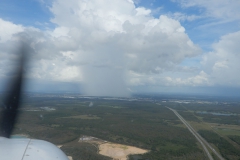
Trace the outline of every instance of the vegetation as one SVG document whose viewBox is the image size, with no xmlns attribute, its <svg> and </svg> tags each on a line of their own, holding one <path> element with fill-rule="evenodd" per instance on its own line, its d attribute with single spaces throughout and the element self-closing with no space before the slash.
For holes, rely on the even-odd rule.
<svg viewBox="0 0 240 160">
<path fill-rule="evenodd" d="M 229 138 L 239 145 L 240 145 L 240 136 L 232 135 L 231 135 L 227 137 L 229 137 Z"/>
<path fill-rule="evenodd" d="M 98 148 L 88 143 L 78 143 L 79 136 L 86 135 L 96 137 L 107 141 L 139 147 L 151 151 L 143 155 L 132 155 L 128 158 L 132 160 L 146 159 L 150 160 L 161 159 L 175 159 L 179 160 L 184 159 L 206 159 L 201 146 L 194 137 L 174 114 L 175 113 L 164 107 L 167 106 L 173 108 L 196 128 L 203 137 L 210 143 L 215 145 L 225 159 L 240 159 L 240 138 L 238 130 L 240 109 L 239 103 L 222 102 L 216 103 L 198 103 L 191 101 L 191 103 L 182 103 L 166 101 L 162 102 L 159 98 L 153 101 L 149 98 L 143 100 L 133 101 L 113 99 L 95 98 L 67 98 L 63 96 L 41 96 L 29 97 L 23 101 L 20 115 L 13 134 L 26 134 L 33 138 L 46 140 L 59 145 L 63 145 L 62 150 L 68 155 L 73 156 L 73 160 L 96 159 L 109 159 L 109 158 L 98 154 Z M 198 111 L 204 111 L 210 113 L 237 113 L 237 115 L 227 116 L 208 114 L 202 114 Z M 46 107 L 57 109 L 53 111 L 47 111 L 39 108 Z M 225 132 L 231 130 L 231 134 L 226 134 L 229 132 Z M 89 107 L 91 101 L 93 106 Z"/>
<path fill-rule="evenodd" d="M 231 144 L 224 138 L 213 132 L 208 130 L 201 130 L 197 132 L 210 143 L 214 144 L 220 151 L 220 152 L 225 159 L 239 159 L 240 155 L 240 150 L 236 148 Z"/>
<path fill-rule="evenodd" d="M 95 150 L 91 149 L 93 147 L 86 147 L 87 144 L 78 144 L 77 139 L 82 135 L 87 135 L 97 137 L 112 142 L 134 146 L 149 150 L 151 151 L 144 155 L 136 156 L 140 159 L 192 159 L 191 157 L 195 157 L 194 159 L 205 159 L 202 149 L 197 144 L 195 137 L 185 128 L 176 126 L 181 123 L 173 113 L 173 112 L 161 105 L 159 105 L 145 101 L 134 101 L 91 99 L 94 105 L 89 107 L 90 100 L 82 98 L 77 99 L 42 97 L 32 97 L 24 102 L 18 122 L 15 129 L 15 133 L 24 133 L 29 135 L 34 138 L 46 140 L 56 144 L 64 144 L 63 150 L 69 155 L 73 155 L 79 159 L 83 158 L 82 154 L 89 159 L 95 159 L 99 156 Z M 26 111 L 30 108 L 33 109 L 37 109 L 40 107 L 48 107 L 55 108 L 55 111 L 35 111 L 37 112 Z"/>
<path fill-rule="evenodd" d="M 83 143 L 74 142 L 67 144 L 60 148 L 68 155 L 71 155 L 74 160 L 87 160 L 85 159 L 92 160 L 111 160 L 111 158 L 98 154 L 96 154 L 98 150 L 97 149 L 96 147 L 88 143 Z M 80 153 L 82 154 L 79 154 Z"/>
</svg>

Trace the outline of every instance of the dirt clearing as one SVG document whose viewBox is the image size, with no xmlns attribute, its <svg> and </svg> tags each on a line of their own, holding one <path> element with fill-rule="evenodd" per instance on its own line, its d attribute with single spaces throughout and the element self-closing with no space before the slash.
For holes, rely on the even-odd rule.
<svg viewBox="0 0 240 160">
<path fill-rule="evenodd" d="M 147 153 L 149 151 L 147 150 L 146 150 L 131 146 L 119 144 L 109 142 L 95 137 L 87 136 L 81 136 L 78 142 L 80 143 L 84 142 L 89 143 L 93 145 L 98 149 L 98 153 L 102 155 L 110 157 L 114 159 L 115 160 L 126 160 L 128 159 L 128 155 L 141 154 Z"/>
<path fill-rule="evenodd" d="M 112 143 L 107 142 L 109 143 L 106 143 L 99 145 L 99 154 L 107 156 L 113 158 L 115 160 L 127 160 L 128 155 L 137 154 L 143 154 L 149 152 L 146 150 L 144 150 L 136 147 L 124 145 Z"/>
</svg>

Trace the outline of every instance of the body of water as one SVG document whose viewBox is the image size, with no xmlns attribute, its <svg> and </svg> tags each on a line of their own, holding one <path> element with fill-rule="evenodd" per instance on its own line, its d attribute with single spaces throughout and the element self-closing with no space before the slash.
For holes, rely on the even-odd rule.
<svg viewBox="0 0 240 160">
<path fill-rule="evenodd" d="M 195 113 L 204 114 L 210 114 L 218 116 L 237 116 L 237 114 L 231 113 L 224 113 L 212 112 L 202 111 L 198 111 Z"/>
</svg>

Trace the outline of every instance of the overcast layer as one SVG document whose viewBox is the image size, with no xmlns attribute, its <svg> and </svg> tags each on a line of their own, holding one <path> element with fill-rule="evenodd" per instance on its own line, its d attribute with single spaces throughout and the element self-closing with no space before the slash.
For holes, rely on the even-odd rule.
<svg viewBox="0 0 240 160">
<path fill-rule="evenodd" d="M 239 11 L 240 3 L 236 0 L 225 0 L 223 4 L 212 0 L 204 1 L 172 0 L 171 3 L 179 6 L 183 11 L 195 8 L 196 12 L 163 11 L 164 5 L 156 4 L 153 8 L 140 5 L 142 1 L 122 0 L 67 0 L 54 0 L 50 3 L 39 2 L 51 15 L 48 22 L 44 23 L 39 27 L 14 22 L 0 16 L 0 79 L 1 85 L 6 84 L 2 82 L 10 77 L 17 56 L 15 52 L 20 40 L 28 45 L 30 62 L 27 66 L 27 77 L 30 81 L 27 91 L 79 91 L 89 95 L 126 96 L 138 92 L 166 92 L 170 90 L 174 92 L 185 92 L 190 88 L 194 89 L 205 88 L 216 88 L 220 87 L 239 88 L 240 84 L 240 76 L 238 72 L 240 68 L 240 46 Z M 238 28 L 227 29 L 230 24 L 238 25 Z M 218 30 L 218 34 L 210 34 L 214 27 Z M 193 27 L 200 31 L 193 34 Z M 209 36 L 214 36 L 214 40 L 207 40 Z M 49 27 L 49 23 L 54 24 L 54 27 Z M 209 44 L 202 43 L 205 39 Z M 203 35 L 206 31 L 209 35 Z M 188 30 L 190 24 L 192 28 Z M 198 21 L 201 25 L 197 26 Z"/>
</svg>

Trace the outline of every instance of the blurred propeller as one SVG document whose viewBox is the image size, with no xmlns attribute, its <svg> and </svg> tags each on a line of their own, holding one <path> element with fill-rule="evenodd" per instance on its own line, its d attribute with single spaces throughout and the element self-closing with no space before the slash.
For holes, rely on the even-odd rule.
<svg viewBox="0 0 240 160">
<path fill-rule="evenodd" d="M 3 109 L 1 117 L 2 117 L 1 121 L 0 122 L 0 136 L 4 137 L 9 138 L 12 132 L 18 115 L 18 111 L 20 104 L 22 88 L 23 78 L 23 70 L 26 59 L 25 57 L 26 47 L 23 45 L 22 45 L 19 50 L 17 54 L 19 55 L 19 63 L 16 67 L 16 75 L 13 76 L 9 83 L 9 86 L 8 91 L 6 96 L 3 100 Z"/>
</svg>

